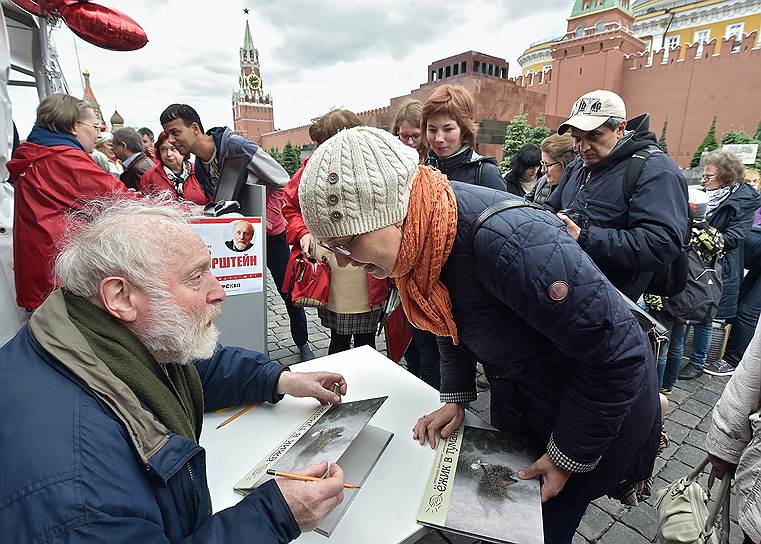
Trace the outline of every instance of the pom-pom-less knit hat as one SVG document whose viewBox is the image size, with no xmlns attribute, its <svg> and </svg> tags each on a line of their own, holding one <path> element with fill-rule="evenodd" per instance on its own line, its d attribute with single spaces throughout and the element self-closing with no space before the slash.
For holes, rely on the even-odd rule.
<svg viewBox="0 0 761 544">
<path fill-rule="evenodd" d="M 322 238 L 338 238 L 366 233 L 400 222 L 406 217 L 409 197 L 418 165 L 418 154 L 416 150 L 403 144 L 399 139 L 384 130 L 362 126 L 341 131 L 318 147 L 308 162 L 300 181 L 298 193 L 303 218 L 310 233 L 314 236 Z"/>
</svg>

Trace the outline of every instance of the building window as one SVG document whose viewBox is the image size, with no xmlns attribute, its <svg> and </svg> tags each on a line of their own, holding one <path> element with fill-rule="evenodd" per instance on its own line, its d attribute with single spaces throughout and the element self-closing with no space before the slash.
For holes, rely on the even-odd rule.
<svg viewBox="0 0 761 544">
<path fill-rule="evenodd" d="M 461 66 L 460 71 L 462 73 L 466 73 L 466 61 L 462 61 L 460 65 Z"/>
<path fill-rule="evenodd" d="M 437 79 L 437 74 L 435 70 L 431 72 L 431 81 L 436 81 Z"/>
<path fill-rule="evenodd" d="M 602 21 L 598 21 L 595 26 L 595 32 L 598 33 L 603 33 L 605 30 L 605 23 Z"/>
<path fill-rule="evenodd" d="M 450 66 L 446 66 L 445 69 L 445 77 L 447 77 L 447 78 L 451 76 L 451 68 Z"/>
<path fill-rule="evenodd" d="M 490 63 L 489 65 L 488 63 L 488 75 L 492 76 L 493 74 L 494 76 L 494 65 Z"/>
<path fill-rule="evenodd" d="M 538 84 L 542 84 L 543 82 L 544 76 L 544 72 L 539 72 L 538 75 Z"/>
<path fill-rule="evenodd" d="M 479 72 L 480 70 L 480 62 L 478 61 L 474 61 L 474 69 L 473 67 L 474 72 Z"/>
<path fill-rule="evenodd" d="M 455 76 L 459 74 L 459 64 L 455 64 L 454 66 L 453 64 L 453 75 L 455 75 Z"/>
<path fill-rule="evenodd" d="M 676 35 L 674 36 L 670 36 L 666 38 L 666 42 L 665 47 L 663 58 L 663 63 L 668 62 L 670 51 L 675 48 L 679 46 L 680 35 Z"/>
<path fill-rule="evenodd" d="M 584 26 L 578 26 L 575 31 L 575 37 L 577 37 L 578 38 L 583 36 L 585 31 L 585 30 Z"/>
<path fill-rule="evenodd" d="M 696 51 L 696 58 L 701 57 L 703 50 L 704 44 L 710 42 L 710 29 L 705 29 L 694 32 L 694 39 L 693 43 L 697 43 L 698 47 Z"/>
<path fill-rule="evenodd" d="M 734 36 L 734 43 L 733 41 L 732 51 L 738 51 L 741 45 L 744 29 L 744 23 L 735 23 L 727 26 L 725 34 L 725 39 L 729 40 Z"/>
<path fill-rule="evenodd" d="M 438 71 L 438 78 L 440 81 L 443 77 L 443 68 L 439 68 Z"/>
</svg>

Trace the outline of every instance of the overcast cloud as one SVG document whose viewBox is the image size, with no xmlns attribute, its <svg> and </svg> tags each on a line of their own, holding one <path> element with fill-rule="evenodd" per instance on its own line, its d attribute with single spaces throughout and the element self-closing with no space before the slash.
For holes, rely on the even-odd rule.
<svg viewBox="0 0 761 544">
<path fill-rule="evenodd" d="M 130 16 L 146 30 L 150 42 L 140 51 L 123 53 L 99 49 L 76 38 L 64 25 L 53 33 L 70 93 L 81 97 L 83 92 L 75 48 L 75 39 L 81 68 L 91 71 L 91 83 L 107 121 L 116 108 L 130 127 L 148 126 L 159 131 L 158 116 L 165 106 L 174 102 L 187 102 L 197 108 L 206 126 L 232 125 L 231 94 L 237 84 L 239 68 L 238 52 L 243 40 L 244 24 L 242 9 L 247 6 L 254 43 L 259 51 L 264 87 L 274 98 L 276 127 L 281 129 L 302 125 L 332 107 L 341 106 L 359 111 L 388 105 L 389 98 L 404 95 L 426 81 L 426 66 L 436 60 L 471 49 L 508 59 L 512 77 L 520 72 L 517 58 L 532 41 L 564 33 L 574 0 L 532 0 L 443 2 L 431 0 L 264 0 L 257 2 L 246 0 L 97 0 Z M 14 117 L 23 138 L 32 126 L 37 98 L 33 89 L 13 89 Z"/>
</svg>

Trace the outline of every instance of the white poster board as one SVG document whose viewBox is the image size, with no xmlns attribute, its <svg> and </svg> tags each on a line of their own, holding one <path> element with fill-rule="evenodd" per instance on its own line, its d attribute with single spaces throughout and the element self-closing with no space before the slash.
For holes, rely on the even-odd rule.
<svg viewBox="0 0 761 544">
<path fill-rule="evenodd" d="M 225 217 L 223 218 L 198 218 L 193 220 L 192 228 L 203 240 L 211 255 L 211 273 L 220 282 L 227 296 L 263 292 L 263 261 L 264 241 L 261 217 Z"/>
<path fill-rule="evenodd" d="M 737 156 L 743 164 L 755 164 L 758 150 L 758 144 L 726 144 L 722 146 L 722 150 L 730 152 Z"/>
</svg>

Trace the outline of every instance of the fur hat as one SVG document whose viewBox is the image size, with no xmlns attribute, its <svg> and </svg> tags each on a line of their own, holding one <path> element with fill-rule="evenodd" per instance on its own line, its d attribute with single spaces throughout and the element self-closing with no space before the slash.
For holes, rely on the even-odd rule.
<svg viewBox="0 0 761 544">
<path fill-rule="evenodd" d="M 338 238 L 366 233 L 402 221 L 406 216 L 409 197 L 418 165 L 418 153 L 385 130 L 362 126 L 341 131 L 318 147 L 308 162 L 301 179 L 298 192 L 302 215 L 308 229 L 313 236 L 324 238 Z"/>
</svg>

